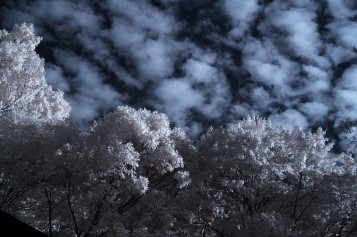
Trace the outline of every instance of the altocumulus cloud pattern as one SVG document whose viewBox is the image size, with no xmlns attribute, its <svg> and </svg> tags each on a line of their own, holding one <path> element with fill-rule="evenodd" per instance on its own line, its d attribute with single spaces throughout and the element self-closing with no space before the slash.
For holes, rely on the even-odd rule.
<svg viewBox="0 0 357 237">
<path fill-rule="evenodd" d="M 125 103 L 133 107 L 144 107 L 166 113 L 174 124 L 183 128 L 193 136 L 200 135 L 208 126 L 238 121 L 244 116 L 254 114 L 271 119 L 274 124 L 281 124 L 289 128 L 297 125 L 306 130 L 320 126 L 338 131 L 341 139 L 343 135 L 342 125 L 357 120 L 357 55 L 350 51 L 357 43 L 357 0 L 298 1 L 292 0 L 153 0 L 149 1 L 109 0 L 45 0 L 23 1 L 4 0 L 0 9 L 1 27 L 10 29 L 14 23 L 30 22 L 35 25 L 37 34 L 44 37 L 38 51 L 46 61 L 47 80 L 54 88 L 63 90 L 72 107 L 72 120 L 84 126 L 103 113 Z"/>
</svg>

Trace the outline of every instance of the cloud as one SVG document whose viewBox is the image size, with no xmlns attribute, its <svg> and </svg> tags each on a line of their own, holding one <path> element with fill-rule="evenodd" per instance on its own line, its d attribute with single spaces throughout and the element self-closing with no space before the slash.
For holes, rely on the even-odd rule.
<svg viewBox="0 0 357 237">
<path fill-rule="evenodd" d="M 163 99 L 164 103 L 167 103 L 164 108 L 170 108 L 179 111 L 184 111 L 193 107 L 201 105 L 203 102 L 203 97 L 197 92 L 188 84 L 183 81 L 177 80 L 168 80 L 162 83 L 155 91 L 159 98 Z"/>
<path fill-rule="evenodd" d="M 343 46 L 350 48 L 354 47 L 356 44 L 357 31 L 356 26 L 357 28 L 357 23 L 356 23 L 352 21 L 345 21 L 341 22 L 337 22 L 329 26 L 333 28 L 333 33 L 338 40 L 338 44 L 339 43 Z"/>
<path fill-rule="evenodd" d="M 193 115 L 198 113 L 204 119 L 218 119 L 225 111 L 229 105 L 230 97 L 229 88 L 224 73 L 219 71 L 214 65 L 216 59 L 216 55 L 209 52 L 205 52 L 201 50 L 197 50 L 181 67 L 182 77 L 178 78 L 171 78 L 159 83 L 154 91 L 155 97 L 160 101 L 152 100 L 153 106 L 166 113 L 171 117 L 176 124 L 182 127 L 194 127 L 197 129 L 190 129 L 189 134 L 196 137 L 200 132 L 197 123 L 193 123 L 189 125 Z"/>
<path fill-rule="evenodd" d="M 113 109 L 114 105 L 121 104 L 119 103 L 125 99 L 125 96 L 120 94 L 109 85 L 104 83 L 102 79 L 103 77 L 96 66 L 82 58 L 67 52 L 59 51 L 56 54 L 59 64 L 64 67 L 71 76 L 66 78 L 69 83 L 65 85 L 68 93 L 67 97 L 72 107 L 71 119 L 83 126 L 99 116 L 100 111 L 104 111 L 108 109 Z M 60 87 L 63 83 L 64 79 L 59 71 L 54 71 L 50 68 L 50 77 L 52 75 L 56 76 L 56 82 Z"/>
<path fill-rule="evenodd" d="M 172 80 L 167 80 L 160 84 L 154 91 L 154 93 L 159 100 L 159 105 L 155 105 L 162 111 L 165 111 L 173 120 L 178 126 L 184 127 L 187 120 L 188 110 L 189 110 L 195 107 L 199 107 L 204 101 L 202 95 L 193 89 L 190 84 L 181 80 L 175 79 L 170 79 Z M 157 104 L 156 100 L 154 103 Z"/>
<path fill-rule="evenodd" d="M 67 82 L 64 76 L 61 68 L 55 65 L 48 63 L 46 66 L 46 78 L 47 82 L 53 86 L 56 90 L 61 90 L 65 92 L 69 92 L 70 91 L 70 87 L 68 81 Z"/>
<path fill-rule="evenodd" d="M 357 66 L 353 66 L 345 71 L 344 73 L 337 83 L 337 85 L 334 89 L 334 103 L 338 111 L 336 113 L 336 124 L 343 122 L 341 121 L 356 120 L 357 118 L 357 103 L 356 105 L 357 97 Z"/>
<path fill-rule="evenodd" d="M 278 12 L 272 16 L 271 20 L 273 25 L 281 30 L 287 31 L 288 35 L 286 38 L 288 44 L 291 49 L 296 55 L 300 55 L 306 57 L 310 57 L 318 54 L 319 49 L 320 45 L 319 35 L 317 31 L 317 25 L 315 22 L 316 14 L 305 10 L 297 8 L 293 9 L 295 8 L 287 10 Z"/>
<path fill-rule="evenodd" d="M 137 50 L 133 54 L 138 63 L 138 68 L 140 73 L 143 77 L 147 77 L 154 80 L 162 79 L 168 76 L 172 73 L 173 67 L 173 55 L 170 55 L 170 49 L 174 48 L 169 43 L 165 42 L 152 40 L 148 40 Z"/>
<path fill-rule="evenodd" d="M 353 6 L 356 3 L 352 0 L 338 1 L 331 0 L 327 0 L 329 10 L 331 14 L 334 18 L 340 19 L 344 19 L 354 17 L 356 10 L 352 10 L 354 9 Z"/>
<path fill-rule="evenodd" d="M 223 7 L 223 8 L 228 14 L 234 27 L 233 28 L 230 32 L 230 35 L 234 37 L 242 37 L 245 32 L 249 29 L 250 25 L 255 18 L 257 14 L 257 13 L 260 9 L 260 7 L 257 1 L 256 0 L 244 1 L 228 0 L 224 0 Z"/>
<path fill-rule="evenodd" d="M 283 96 L 293 92 L 290 85 L 293 81 L 297 79 L 298 72 L 299 68 L 297 66 L 295 62 L 294 62 L 284 55 L 280 53 L 277 47 L 274 43 L 269 40 L 264 41 L 252 40 L 245 45 L 243 52 L 244 53 L 243 62 L 244 67 L 250 72 L 254 81 L 258 82 L 270 87 L 277 92 L 279 96 Z"/>
<path fill-rule="evenodd" d="M 301 127 L 299 128 L 306 129 L 308 126 L 308 122 L 305 116 L 304 116 L 298 111 L 293 109 L 289 109 L 285 111 L 284 112 L 272 115 L 270 118 L 273 124 L 280 125 L 281 125 L 285 128 L 291 130 L 296 127 Z"/>
<path fill-rule="evenodd" d="M 172 16 L 160 10 L 149 4 L 145 1 L 139 1 L 135 2 L 127 0 L 109 0 L 102 4 L 104 7 L 117 17 L 117 19 L 126 19 L 130 21 L 135 26 L 152 31 L 160 36 L 166 36 L 175 33 L 178 29 L 179 25 Z"/>
<path fill-rule="evenodd" d="M 229 0 L 209 1 L 165 0 L 151 1 L 107 0 L 94 2 L 87 0 L 72 1 L 68 0 L 45 0 L 23 1 L 17 4 L 9 0 L 5 0 L 0 12 L 0 21 L 3 27 L 10 28 L 14 23 L 33 22 L 38 33 L 45 38 L 37 51 L 46 59 L 47 81 L 57 89 L 63 90 L 72 107 L 72 120 L 85 124 L 120 104 L 127 104 L 134 107 L 145 107 L 166 113 L 175 124 L 182 127 L 193 136 L 199 136 L 208 126 L 237 121 L 247 115 L 256 115 L 271 118 L 274 122 L 292 128 L 295 124 L 307 129 L 318 126 L 330 129 L 329 124 L 339 125 L 357 118 L 357 107 L 353 101 L 357 100 L 356 70 L 356 55 L 349 50 L 356 44 L 357 35 L 355 19 L 357 12 L 354 0 L 337 1 L 329 0 L 324 2 L 308 0 L 241 1 Z"/>
<path fill-rule="evenodd" d="M 189 59 L 183 66 L 183 68 L 190 77 L 197 83 L 204 83 L 216 73 L 216 69 L 208 64 L 194 59 Z"/>
<path fill-rule="evenodd" d="M 302 103 L 299 107 L 299 110 L 303 112 L 307 116 L 310 121 L 311 124 L 318 123 L 316 122 L 321 122 L 321 120 L 327 116 L 329 111 L 329 107 L 325 104 L 321 102 L 308 102 L 303 104 Z"/>
<path fill-rule="evenodd" d="M 272 100 L 271 96 L 264 88 L 260 87 L 255 87 L 257 88 L 252 89 L 251 93 L 252 91 L 251 97 L 254 102 L 254 108 L 255 106 L 257 110 L 268 108 L 271 106 Z"/>
</svg>

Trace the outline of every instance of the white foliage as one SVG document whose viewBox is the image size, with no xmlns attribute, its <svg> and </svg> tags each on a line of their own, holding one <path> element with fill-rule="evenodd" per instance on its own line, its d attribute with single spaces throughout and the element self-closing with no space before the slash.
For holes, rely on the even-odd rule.
<svg viewBox="0 0 357 237">
<path fill-rule="evenodd" d="M 228 127 L 209 131 L 201 140 L 201 146 L 202 152 L 209 150 L 208 147 L 212 147 L 214 153 L 208 153 L 204 156 L 211 156 L 214 161 L 221 164 L 221 166 L 227 169 L 242 166 L 261 167 L 262 170 L 260 174 L 262 179 L 270 177 L 275 179 L 277 175 L 282 179 L 290 174 L 292 175 L 311 170 L 321 173 L 325 171 L 326 165 L 330 165 L 328 153 L 333 144 L 327 144 L 327 140 L 324 136 L 324 132 L 320 129 L 314 134 L 309 132 L 306 133 L 297 128 L 292 131 L 286 130 L 281 127 L 273 127 L 270 121 L 265 120 L 253 117 L 247 117 L 243 122 L 226 126 Z"/>
<path fill-rule="evenodd" d="M 140 161 L 144 165 L 151 166 L 159 172 L 163 174 L 167 172 L 171 172 L 175 169 L 183 167 L 183 159 L 178 153 L 175 148 L 175 145 L 170 136 L 173 132 L 170 127 L 168 119 L 166 115 L 153 112 L 143 109 L 138 110 L 125 106 L 120 106 L 112 113 L 105 115 L 103 119 L 95 123 L 92 128 L 93 134 L 97 136 L 104 137 L 112 147 L 115 142 L 126 143 L 131 142 L 135 150 L 140 156 Z"/>
<path fill-rule="evenodd" d="M 18 123 L 56 123 L 63 120 L 69 116 L 70 108 L 69 104 L 63 99 L 63 92 L 59 91 L 57 92 L 52 90 L 52 87 L 47 84 L 45 79 L 44 62 L 35 52 L 35 48 L 40 43 L 41 38 L 34 35 L 34 29 L 32 24 L 25 24 L 19 25 L 15 25 L 10 33 L 5 30 L 0 31 L 0 116 L 9 118 Z"/>
<path fill-rule="evenodd" d="M 247 233 L 253 233 L 257 236 L 266 236 L 264 230 L 271 231 L 271 236 L 313 235 L 324 229 L 326 224 L 334 219 L 345 219 L 355 212 L 356 200 L 355 196 L 356 162 L 352 157 L 345 154 L 337 155 L 330 153 L 332 146 L 324 136 L 322 129 L 318 129 L 316 133 L 306 132 L 296 128 L 291 131 L 280 127 L 274 127 L 270 121 L 254 117 L 248 117 L 241 122 L 210 130 L 201 138 L 198 146 L 194 177 L 195 186 L 192 191 L 197 190 L 200 201 L 200 208 L 193 213 L 199 213 L 197 220 L 205 221 L 209 220 L 211 226 L 220 231 L 220 235 L 230 236 L 234 233 L 243 236 Z M 339 228 L 353 228 L 352 220 L 342 227 L 338 221 L 329 228 L 331 233 Z"/>
</svg>

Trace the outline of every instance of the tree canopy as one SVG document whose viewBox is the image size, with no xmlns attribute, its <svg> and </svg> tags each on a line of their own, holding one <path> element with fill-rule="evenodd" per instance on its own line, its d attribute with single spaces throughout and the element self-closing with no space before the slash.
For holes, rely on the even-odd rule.
<svg viewBox="0 0 357 237">
<path fill-rule="evenodd" d="M 0 31 L 0 116 L 9 118 L 16 122 L 27 123 L 55 123 L 69 117 L 70 108 L 69 104 L 64 100 L 62 91 L 53 91 L 52 87 L 45 82 L 44 60 L 39 57 L 35 50 L 41 39 L 41 38 L 34 35 L 34 29 L 32 24 L 23 24 L 14 26 L 11 32 L 4 30 Z"/>
</svg>

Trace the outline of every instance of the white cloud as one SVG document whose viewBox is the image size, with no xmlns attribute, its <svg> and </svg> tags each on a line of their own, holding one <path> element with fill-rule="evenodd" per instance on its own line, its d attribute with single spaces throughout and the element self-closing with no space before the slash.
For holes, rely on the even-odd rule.
<svg viewBox="0 0 357 237">
<path fill-rule="evenodd" d="M 321 47 L 321 43 L 319 35 L 317 31 L 317 25 L 315 21 L 316 15 L 314 12 L 306 11 L 305 9 L 297 8 L 287 10 L 283 11 L 279 11 L 271 15 L 271 19 L 272 24 L 280 30 L 284 30 L 289 34 L 286 38 L 288 44 L 287 45 L 290 49 L 295 55 L 302 56 L 308 59 L 314 59 L 318 54 Z"/>
<path fill-rule="evenodd" d="M 337 85 L 338 88 L 343 88 L 351 90 L 357 91 L 357 66 L 352 66 L 346 70 L 342 76 L 342 78 L 338 80 Z"/>
<path fill-rule="evenodd" d="M 149 78 L 153 80 L 159 80 L 164 78 L 168 76 L 172 73 L 174 60 L 174 55 L 171 55 L 171 50 L 174 51 L 174 45 L 172 45 L 168 42 L 159 41 L 151 40 L 147 40 L 145 43 L 133 51 L 134 58 L 138 61 L 138 67 L 140 72 L 144 78 Z"/>
<path fill-rule="evenodd" d="M 300 111 L 304 112 L 309 119 L 312 123 L 320 122 L 327 116 L 329 111 L 329 107 L 325 104 L 320 102 L 306 102 L 308 103 L 301 104 L 299 107 Z"/>
<path fill-rule="evenodd" d="M 269 108 L 272 102 L 272 99 L 270 95 L 265 89 L 261 87 L 257 87 L 252 90 L 252 95 L 251 95 L 254 102 L 254 107 L 261 110 L 264 109 Z"/>
<path fill-rule="evenodd" d="M 246 63 L 247 67 L 253 75 L 257 81 L 263 82 L 268 85 L 271 85 L 276 86 L 282 88 L 286 86 L 292 78 L 290 76 L 290 71 L 291 67 L 289 67 L 288 63 L 283 62 L 283 64 L 281 65 L 258 61 L 260 60 L 251 60 Z"/>
<path fill-rule="evenodd" d="M 299 70 L 296 63 L 292 61 L 288 58 L 280 53 L 277 47 L 271 41 L 267 40 L 262 42 L 256 40 L 252 40 L 247 43 L 244 47 L 244 53 L 243 64 L 246 69 L 250 72 L 252 76 L 255 81 L 263 83 L 269 87 L 273 86 L 275 91 L 279 93 L 278 96 L 284 96 L 293 93 L 290 88 L 290 85 L 293 81 L 298 79 L 297 75 Z"/>
<path fill-rule="evenodd" d="M 337 124 L 343 121 L 345 121 L 357 119 L 357 103 L 356 105 L 357 97 L 357 67 L 353 66 L 345 71 L 341 78 L 338 80 L 337 85 L 334 90 L 334 104 L 336 107 L 337 112 L 336 115 L 336 122 Z"/>
<path fill-rule="evenodd" d="M 114 18 L 112 28 L 110 32 L 110 38 L 113 42 L 120 50 L 123 49 L 129 48 L 131 49 L 140 45 L 143 43 L 146 37 L 144 31 L 140 28 L 131 24 L 127 21 Z"/>
<path fill-rule="evenodd" d="M 194 59 L 190 59 L 183 65 L 183 69 L 185 70 L 188 77 L 192 78 L 193 81 L 199 83 L 205 83 L 210 81 L 215 74 L 217 74 L 217 70 L 213 67 L 206 63 Z"/>
<path fill-rule="evenodd" d="M 160 11 L 151 5 L 144 1 L 117 0 L 108 0 L 106 7 L 109 11 L 118 16 L 121 20 L 123 15 L 132 22 L 134 26 L 153 31 L 161 36 L 175 33 L 179 27 L 179 23 L 175 21 L 174 17 L 169 15 L 164 12 Z"/>
<path fill-rule="evenodd" d="M 260 7 L 257 1 L 255 0 L 244 1 L 230 0 L 224 0 L 223 8 L 228 14 L 228 15 L 231 19 L 234 26 L 235 27 L 231 30 L 230 34 L 235 37 L 239 37 L 243 36 L 244 32 L 248 29 L 251 23 L 254 19 L 256 17 L 257 13 L 260 9 Z"/>
<path fill-rule="evenodd" d="M 190 84 L 182 80 L 176 79 L 169 79 L 171 80 L 166 80 L 159 85 L 154 91 L 155 96 L 159 99 L 159 106 L 155 100 L 154 105 L 161 110 L 166 112 L 172 119 L 173 117 L 174 122 L 182 126 L 186 123 L 188 112 L 187 110 L 191 109 L 195 107 L 199 107 L 203 104 L 204 100 L 203 96 L 198 92 L 193 89 Z"/>
<path fill-rule="evenodd" d="M 333 16 L 334 17 L 339 19 L 343 19 L 347 18 L 354 17 L 357 11 L 357 10 L 353 10 L 353 7 L 352 7 L 355 2 L 354 0 L 334 1 L 336 0 L 327 0 L 328 6 L 330 12 Z"/>
<path fill-rule="evenodd" d="M 335 24 L 331 24 L 330 27 L 332 27 L 333 31 L 333 32 L 338 40 L 339 38 L 339 43 L 348 48 L 349 49 L 356 46 L 357 30 L 357 23 L 352 21 L 345 21 L 343 22 L 336 22 Z"/>
<path fill-rule="evenodd" d="M 163 99 L 164 103 L 167 103 L 167 108 L 172 109 L 176 107 L 178 111 L 184 111 L 191 108 L 199 106 L 203 103 L 203 98 L 198 92 L 191 88 L 191 85 L 182 80 L 176 79 L 171 79 L 163 82 L 159 86 L 155 91 L 155 93 L 159 98 Z"/>
<path fill-rule="evenodd" d="M 173 66 L 181 44 L 170 39 L 180 26 L 171 16 L 159 11 L 150 5 L 144 2 L 138 2 L 134 3 L 130 1 L 120 0 L 122 1 L 109 1 L 108 9 L 118 16 L 114 17 L 112 29 L 110 31 L 110 39 L 118 49 L 116 51 L 119 56 L 123 55 L 132 59 L 134 62 L 139 74 L 138 80 L 145 81 L 158 81 L 170 76 L 173 70 Z"/>
<path fill-rule="evenodd" d="M 304 116 L 299 112 L 293 109 L 289 109 L 285 111 L 284 112 L 272 115 L 270 118 L 273 124 L 277 125 L 281 125 L 285 128 L 291 130 L 295 127 L 297 126 L 305 130 L 308 126 L 308 122 L 305 116 Z"/>
<path fill-rule="evenodd" d="M 333 18 L 330 21 L 327 26 L 328 31 L 328 35 L 332 41 L 332 43 L 328 45 L 328 53 L 331 58 L 335 64 L 338 64 L 349 60 L 356 55 L 351 54 L 350 49 L 356 46 L 357 29 L 356 31 L 357 25 L 353 19 L 357 13 L 357 11 L 354 6 L 355 1 L 351 0 L 339 1 L 328 0 L 327 4 L 329 11 Z"/>
<path fill-rule="evenodd" d="M 117 92 L 109 85 L 103 83 L 102 77 L 97 68 L 86 60 L 82 58 L 66 52 L 58 52 L 57 55 L 60 65 L 65 67 L 73 76 L 66 78 L 71 86 L 72 90 L 68 97 L 69 100 L 72 107 L 71 118 L 76 122 L 84 124 L 89 122 L 96 118 L 99 114 L 99 111 L 112 108 L 116 105 L 118 105 L 126 98 Z"/>
<path fill-rule="evenodd" d="M 315 66 L 307 65 L 303 65 L 302 68 L 306 75 L 303 79 L 305 83 L 305 87 L 304 89 L 305 93 L 311 93 L 310 96 L 315 97 L 319 97 L 322 96 L 320 95 L 329 91 L 331 87 L 330 82 L 331 77 L 330 72 Z"/>
<path fill-rule="evenodd" d="M 49 63 L 47 64 L 46 65 L 46 78 L 47 82 L 51 85 L 57 90 L 61 90 L 65 92 L 70 92 L 70 87 L 63 74 L 63 72 L 61 68 L 55 65 Z"/>
<path fill-rule="evenodd" d="M 230 118 L 233 122 L 237 122 L 237 120 L 250 115 L 259 115 L 258 111 L 253 111 L 248 104 L 244 103 L 242 104 L 236 104 L 231 107 L 231 109 L 230 109 L 232 114 Z"/>
<path fill-rule="evenodd" d="M 357 91 L 344 89 L 336 89 L 334 95 L 335 101 L 335 105 L 338 110 L 338 111 L 335 116 L 336 116 L 336 124 L 338 124 L 342 122 L 342 121 L 355 120 L 357 119 L 357 103 L 356 105 L 357 97 Z"/>
</svg>

